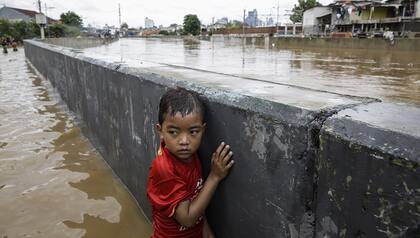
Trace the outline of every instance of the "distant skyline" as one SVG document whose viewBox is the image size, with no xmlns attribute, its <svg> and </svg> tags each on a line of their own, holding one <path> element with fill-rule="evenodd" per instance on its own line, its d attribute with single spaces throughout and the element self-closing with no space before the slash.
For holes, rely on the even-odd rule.
<svg viewBox="0 0 420 238">
<path fill-rule="evenodd" d="M 265 20 L 271 14 L 275 22 L 277 17 L 277 5 L 279 2 L 279 22 L 288 22 L 287 10 L 291 10 L 298 0 L 283 0 L 279 1 L 267 0 L 261 0 L 253 2 L 242 0 L 232 0 L 228 1 L 224 0 L 200 1 L 186 0 L 156 0 L 150 1 L 128 0 L 70 0 L 66 1 L 60 0 L 46 0 L 42 1 L 42 10 L 45 14 L 45 3 L 47 6 L 47 16 L 57 19 L 62 12 L 73 11 L 83 18 L 84 25 L 90 24 L 97 27 L 101 27 L 106 24 L 116 26 L 119 24 L 118 7 L 119 2 L 121 6 L 121 15 L 122 22 L 126 22 L 130 27 L 137 27 L 144 26 L 144 19 L 147 17 L 154 20 L 156 26 L 162 25 L 167 26 L 173 23 L 182 24 L 184 15 L 189 14 L 197 14 L 203 24 L 211 24 L 213 16 L 215 21 L 223 17 L 228 17 L 229 20 L 242 20 L 243 14 L 243 10 L 249 11 L 257 9 L 260 20 Z M 0 7 L 6 6 L 37 11 L 38 9 L 37 0 L 0 0 Z M 329 4 L 334 0 L 318 0 L 322 4 Z"/>
</svg>

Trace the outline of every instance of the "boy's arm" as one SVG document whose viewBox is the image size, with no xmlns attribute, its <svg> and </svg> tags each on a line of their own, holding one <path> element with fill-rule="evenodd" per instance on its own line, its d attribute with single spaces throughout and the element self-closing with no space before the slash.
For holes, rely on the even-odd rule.
<svg viewBox="0 0 420 238">
<path fill-rule="evenodd" d="M 209 224 L 208 223 L 207 219 L 205 217 L 204 221 L 203 234 L 203 238 L 215 238 L 215 236 Z"/>
<path fill-rule="evenodd" d="M 230 159 L 233 153 L 230 150 L 230 145 L 225 145 L 222 141 L 222 143 L 218 148 L 213 154 L 212 159 L 212 167 L 209 175 L 202 189 L 198 194 L 196 198 L 192 201 L 184 201 L 178 204 L 175 210 L 174 218 L 182 225 L 187 227 L 191 227 L 195 225 L 198 218 L 203 215 L 220 181 L 227 176 L 229 170 L 233 165 L 234 161 Z"/>
</svg>

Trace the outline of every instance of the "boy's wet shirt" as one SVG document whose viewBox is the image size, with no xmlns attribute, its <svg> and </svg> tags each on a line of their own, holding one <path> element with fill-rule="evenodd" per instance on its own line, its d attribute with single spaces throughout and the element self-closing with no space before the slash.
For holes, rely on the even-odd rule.
<svg viewBox="0 0 420 238">
<path fill-rule="evenodd" d="M 177 234 L 181 236 L 174 236 L 177 237 L 197 237 L 193 235 L 201 234 L 204 217 L 202 216 L 197 219 L 196 226 L 190 228 L 183 226 L 176 221 L 174 217 L 175 209 L 179 203 L 186 200 L 193 201 L 201 190 L 203 186 L 204 181 L 201 175 L 201 165 L 195 150 L 189 162 L 176 158 L 169 150 L 162 139 L 156 158 L 153 163 L 148 183 L 148 198 L 152 201 L 153 217 L 155 229 L 155 233 L 153 237 L 165 237 L 169 235 Z M 180 179 L 185 182 L 180 185 Z M 160 229 L 156 232 L 158 226 Z"/>
</svg>

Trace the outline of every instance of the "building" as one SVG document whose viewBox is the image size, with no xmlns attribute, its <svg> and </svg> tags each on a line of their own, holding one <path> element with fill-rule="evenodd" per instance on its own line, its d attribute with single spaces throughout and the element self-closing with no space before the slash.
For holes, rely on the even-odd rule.
<svg viewBox="0 0 420 238">
<path fill-rule="evenodd" d="M 318 6 L 320 7 L 316 7 L 306 10 L 303 15 L 303 31 L 304 35 L 309 36 L 316 36 L 325 35 L 328 33 L 331 23 L 332 10 L 331 7 L 325 6 Z"/>
<path fill-rule="evenodd" d="M 166 27 L 160 27 L 159 30 L 168 32 L 168 34 L 175 35 L 181 31 L 182 31 L 182 26 L 177 24 L 171 24 L 170 26 Z"/>
<path fill-rule="evenodd" d="M 356 0 L 351 1 L 345 0 L 337 0 L 328 6 L 332 8 L 331 23 L 331 30 L 337 32 L 350 32 L 357 35 L 381 33 L 388 30 L 393 32 L 398 36 L 404 36 L 411 32 L 420 32 L 420 0 L 386 0 L 388 1 L 372 0 L 368 1 Z"/>
<path fill-rule="evenodd" d="M 254 27 L 258 26 L 258 22 L 259 22 L 258 18 L 258 14 L 256 9 L 252 10 L 254 11 L 249 11 L 247 17 L 245 19 L 245 24 L 250 27 Z"/>
<path fill-rule="evenodd" d="M 145 19 L 145 28 L 148 29 L 153 28 L 155 27 L 154 22 L 153 20 L 148 18 L 147 16 Z"/>
<path fill-rule="evenodd" d="M 11 21 L 22 21 L 31 22 L 29 21 L 35 22 L 35 17 L 38 12 L 30 10 L 16 8 L 8 7 L 4 7 L 0 8 L 0 19 L 3 19 Z M 48 23 L 51 24 L 58 23 L 59 21 L 53 19 L 48 17 Z"/>
<path fill-rule="evenodd" d="M 268 17 L 267 19 L 266 17 L 266 26 L 275 26 L 275 25 L 274 21 L 272 17 Z"/>
<path fill-rule="evenodd" d="M 216 24 L 223 25 L 227 25 L 229 22 L 227 17 L 222 17 L 224 18 L 219 19 L 214 23 Z"/>
</svg>

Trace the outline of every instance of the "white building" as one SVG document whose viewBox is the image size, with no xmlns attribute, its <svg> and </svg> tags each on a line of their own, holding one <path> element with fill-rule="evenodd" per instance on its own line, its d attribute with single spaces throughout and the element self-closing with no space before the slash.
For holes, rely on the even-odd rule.
<svg viewBox="0 0 420 238">
<path fill-rule="evenodd" d="M 332 10 L 330 7 L 326 7 L 320 6 L 321 7 L 316 7 L 306 10 L 303 15 L 303 31 L 304 35 L 322 35 L 327 29 L 330 26 L 331 22 L 331 18 Z"/>
<path fill-rule="evenodd" d="M 222 17 L 224 18 L 218 19 L 215 23 L 215 24 L 226 25 L 228 24 L 228 18 L 226 17 Z"/>
<path fill-rule="evenodd" d="M 155 24 L 154 26 L 154 22 L 153 20 L 148 18 L 147 16 L 145 19 L 145 27 L 146 29 L 153 28 L 154 28 Z"/>
</svg>

